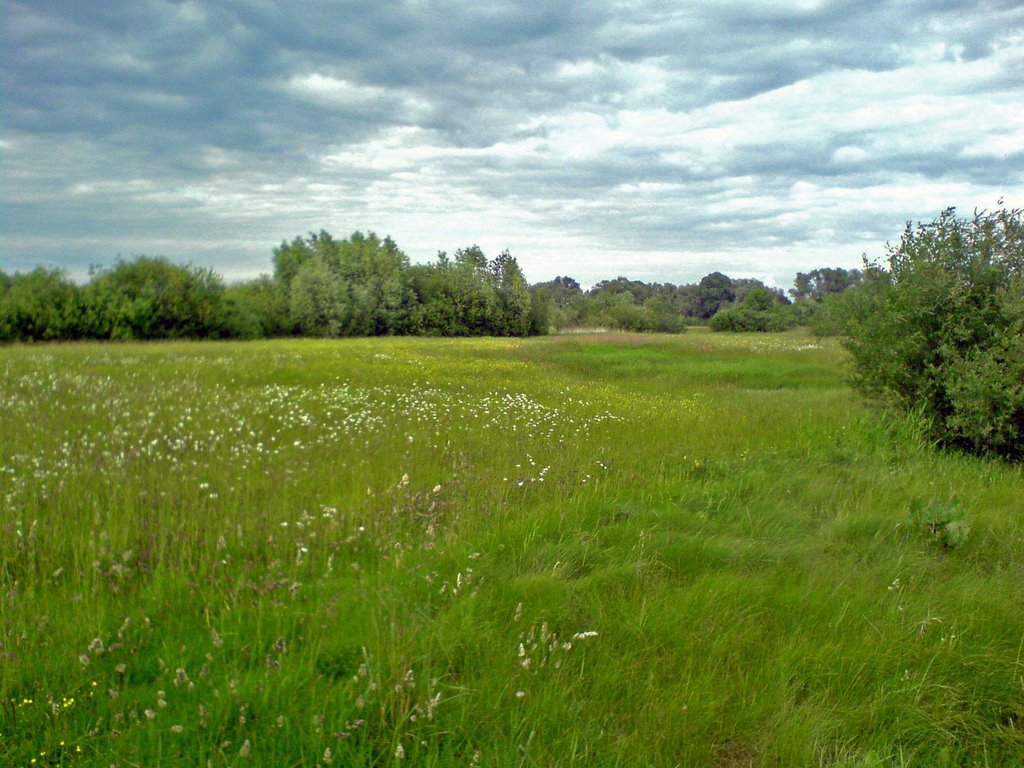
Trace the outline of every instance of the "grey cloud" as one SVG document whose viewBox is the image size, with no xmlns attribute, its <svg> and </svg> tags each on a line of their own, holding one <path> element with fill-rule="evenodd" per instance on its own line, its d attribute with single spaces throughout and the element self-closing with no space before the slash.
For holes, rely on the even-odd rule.
<svg viewBox="0 0 1024 768">
<path fill-rule="evenodd" d="M 969 9 L 956 2 L 708 3 L 484 0 L 475 3 L 434 0 L 282 3 L 268 0 L 192 3 L 139 0 L 87 4 L 66 2 L 9 2 L 3 26 L 3 203 L 0 266 L 19 268 L 36 258 L 75 267 L 132 249 L 158 250 L 178 258 L 205 258 L 233 273 L 265 269 L 275 241 L 320 226 L 338 230 L 390 226 L 414 256 L 457 244 L 434 241 L 471 207 L 502 239 L 568 254 L 600 253 L 617 265 L 631 252 L 642 269 L 669 269 L 646 252 L 679 252 L 680 270 L 693 269 L 703 252 L 757 266 L 745 249 L 763 248 L 766 260 L 782 263 L 774 248 L 790 243 L 807 259 L 896 234 L 905 217 L 935 215 L 934 206 L 1024 195 L 1020 122 L 985 120 L 965 126 L 969 111 L 1023 103 L 1019 49 L 1008 31 L 1024 27 L 1024 7 L 997 1 Z M 830 94 L 824 84 L 845 73 L 914 73 L 943 60 L 955 67 L 996 61 L 950 87 L 944 70 L 918 88 L 935 95 L 930 124 L 885 117 L 906 95 L 896 92 Z M 844 108 L 878 109 L 880 125 L 847 125 Z M 815 84 L 807 103 L 786 95 L 798 82 Z M 524 254 L 523 261 L 547 269 L 545 256 Z M 386 142 L 407 129 L 409 146 Z M 714 130 L 746 133 L 715 140 Z M 573 272 L 569 262 L 550 271 Z"/>
</svg>

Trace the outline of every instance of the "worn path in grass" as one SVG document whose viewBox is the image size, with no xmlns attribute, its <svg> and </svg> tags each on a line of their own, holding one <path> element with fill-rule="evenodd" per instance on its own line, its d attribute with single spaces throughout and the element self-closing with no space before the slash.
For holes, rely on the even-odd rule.
<svg viewBox="0 0 1024 768">
<path fill-rule="evenodd" d="M 915 441 L 912 426 L 874 414 L 844 383 L 845 356 L 835 344 L 801 335 L 715 335 L 697 330 L 680 337 L 556 337 L 526 340 L 398 339 L 9 347 L 0 354 L 0 765 L 243 765 L 1004 766 L 1024 763 L 1024 480 L 1020 468 L 933 452 Z"/>
</svg>

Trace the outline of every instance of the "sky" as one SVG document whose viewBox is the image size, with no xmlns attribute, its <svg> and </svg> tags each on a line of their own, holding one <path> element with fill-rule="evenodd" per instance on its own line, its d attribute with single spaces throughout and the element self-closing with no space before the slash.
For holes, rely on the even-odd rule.
<svg viewBox="0 0 1024 768">
<path fill-rule="evenodd" d="M 881 257 L 909 221 L 931 221 L 950 205 L 969 216 L 975 208 L 1024 207 L 1024 2 L 796 0 L 408 0 L 198 1 L 136 0 L 3 0 L 0 70 L 0 269 L 10 272 L 48 265 L 83 279 L 90 266 L 147 253 L 214 269 L 231 281 L 272 271 L 272 251 L 280 242 L 323 229 L 340 238 L 357 230 L 391 236 L 415 263 L 476 243 L 492 256 L 507 247 L 532 282 L 569 274 L 585 285 L 617 276 L 685 284 L 715 270 L 787 288 L 797 272 Z"/>
</svg>

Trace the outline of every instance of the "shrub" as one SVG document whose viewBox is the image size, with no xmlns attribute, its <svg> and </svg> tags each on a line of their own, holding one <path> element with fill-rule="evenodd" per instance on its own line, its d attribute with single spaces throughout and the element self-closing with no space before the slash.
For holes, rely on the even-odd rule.
<svg viewBox="0 0 1024 768">
<path fill-rule="evenodd" d="M 947 209 L 934 223 L 906 229 L 898 246 L 890 246 L 886 265 L 876 265 L 880 277 L 867 284 L 850 312 L 847 345 L 853 356 L 855 382 L 863 391 L 906 412 L 918 411 L 926 417 L 932 438 L 941 444 L 1017 459 L 1024 458 L 1024 244 L 1024 223 L 1020 209 L 976 213 L 971 220 L 957 218 L 953 209 Z"/>
<path fill-rule="evenodd" d="M 0 341 L 30 341 L 78 338 L 81 334 L 81 307 L 80 290 L 62 270 L 40 268 L 21 274 L 16 273 L 3 281 L 4 288 L 0 295 Z"/>
<path fill-rule="evenodd" d="M 212 269 L 175 264 L 164 257 L 139 256 L 131 261 L 119 261 L 112 269 L 103 271 L 88 284 L 83 293 L 84 311 L 88 336 L 98 338 L 131 339 L 190 338 L 216 337 L 222 334 L 224 285 L 221 279 Z"/>
<path fill-rule="evenodd" d="M 757 332 L 781 331 L 789 327 L 791 318 L 787 312 L 787 307 L 777 301 L 775 295 L 768 288 L 757 288 L 748 293 L 741 304 L 722 309 L 711 318 L 710 325 L 712 331 Z"/>
</svg>

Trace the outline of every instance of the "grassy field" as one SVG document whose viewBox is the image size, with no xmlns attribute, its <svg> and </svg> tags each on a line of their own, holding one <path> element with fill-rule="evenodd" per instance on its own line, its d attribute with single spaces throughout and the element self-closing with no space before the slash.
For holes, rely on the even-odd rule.
<svg viewBox="0 0 1024 768">
<path fill-rule="evenodd" d="M 844 383 L 844 354 L 836 344 L 800 335 L 717 336 L 698 330 L 681 337 L 557 337 L 526 340 L 398 339 L 13 347 L 0 350 L 0 766 L 112 766 L 1015 766 L 1024 757 L 1024 472 L 998 463 L 938 453 L 921 446 L 909 425 L 872 413 Z"/>
</svg>

